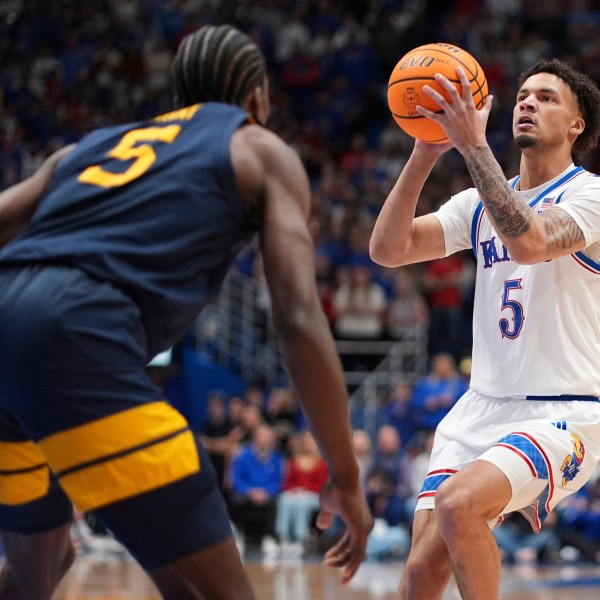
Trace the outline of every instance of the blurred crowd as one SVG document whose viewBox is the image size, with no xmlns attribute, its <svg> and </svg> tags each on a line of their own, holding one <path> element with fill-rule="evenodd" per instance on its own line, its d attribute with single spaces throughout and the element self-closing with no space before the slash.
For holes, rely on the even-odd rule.
<svg viewBox="0 0 600 600">
<path fill-rule="evenodd" d="M 430 330 L 429 353 L 448 351 L 458 360 L 469 353 L 473 260 L 469 253 L 400 271 L 379 268 L 368 257 L 368 242 L 376 215 L 406 160 L 413 142 L 391 119 L 386 101 L 387 78 L 401 55 L 418 45 L 438 41 L 454 43 L 470 51 L 483 66 L 495 101 L 488 128 L 489 141 L 508 176 L 516 172 L 518 154 L 511 144 L 511 115 L 517 75 L 539 59 L 555 56 L 568 61 L 598 80 L 600 76 L 600 11 L 593 0 L 450 0 L 443 2 L 415 0 L 157 0 L 0 0 L 0 189 L 30 175 L 53 149 L 78 139 L 94 127 L 151 117 L 172 107 L 170 62 L 182 36 L 203 24 L 232 23 L 248 33 L 262 49 L 269 64 L 274 111 L 269 126 L 297 149 L 310 175 L 313 195 L 312 229 L 317 248 L 318 276 L 326 309 L 336 336 L 347 339 L 400 338 L 406 322 L 416 322 Z M 438 164 L 426 186 L 417 211 L 428 212 L 471 183 L 460 155 L 450 152 Z M 250 247 L 237 265 L 250 276 L 260 271 L 260 259 Z M 586 167 L 597 170 L 600 154 L 590 155 Z"/>
<path fill-rule="evenodd" d="M 393 122 L 386 104 L 387 79 L 399 57 L 415 46 L 438 41 L 453 43 L 470 51 L 484 68 L 494 100 L 487 136 L 508 177 L 517 172 L 518 153 L 512 144 L 511 117 L 517 76 L 540 58 L 560 57 L 600 81 L 600 9 L 594 0 L 345 0 L 54 0 L 0 0 L 0 190 L 32 174 L 49 153 L 100 126 L 151 117 L 172 108 L 170 63 L 181 37 L 203 24 L 232 23 L 250 35 L 264 51 L 270 69 L 273 115 L 268 125 L 297 150 L 310 174 L 313 203 L 311 226 L 316 246 L 318 277 L 324 307 L 335 335 L 341 339 L 401 339 L 416 327 L 427 331 L 431 366 L 423 380 L 410 387 L 403 384 L 381 398 L 376 438 L 357 431 L 356 442 L 364 469 L 364 484 L 376 521 L 369 556 L 404 553 L 409 542 L 411 511 L 426 468 L 432 430 L 467 385 L 467 374 L 455 366 L 470 353 L 470 317 L 473 289 L 473 257 L 467 252 L 419 266 L 400 269 L 382 269 L 369 260 L 368 245 L 374 219 L 407 158 L 413 143 Z M 315 499 L 327 476 L 315 444 L 303 430 L 302 419 L 289 390 L 250 390 L 243 398 L 224 398 L 220 393 L 211 398 L 201 435 L 215 462 L 237 528 L 245 537 L 272 540 L 272 551 L 303 551 L 314 536 Z M 572 556 L 596 559 L 600 545 L 600 485 L 597 480 L 557 511 L 546 540 L 537 535 L 534 545 L 517 517 L 499 530 L 499 542 L 507 560 L 518 560 L 567 547 Z M 451 151 L 440 160 L 426 186 L 417 211 L 426 213 L 472 183 L 460 155 Z M 252 245 L 238 258 L 237 269 L 260 278 L 260 256 Z M 590 154 L 584 166 L 598 173 L 600 153 Z"/>
</svg>

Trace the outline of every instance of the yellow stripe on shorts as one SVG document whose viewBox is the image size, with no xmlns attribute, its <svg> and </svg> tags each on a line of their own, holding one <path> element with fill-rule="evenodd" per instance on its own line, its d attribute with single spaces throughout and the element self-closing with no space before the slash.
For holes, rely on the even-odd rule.
<svg viewBox="0 0 600 600">
<path fill-rule="evenodd" d="M 156 489 L 198 472 L 201 468 L 193 435 L 182 415 L 165 402 L 154 402 L 123 411 L 53 435 L 41 441 L 39 445 L 60 481 L 62 487 L 79 510 L 86 511 Z"/>
<path fill-rule="evenodd" d="M 22 441 L 20 442 L 0 442 L 0 504 L 11 505 L 17 505 L 27 503 L 41 498 L 47 494 L 50 482 L 49 469 L 45 458 L 38 447 L 32 441 Z"/>
</svg>

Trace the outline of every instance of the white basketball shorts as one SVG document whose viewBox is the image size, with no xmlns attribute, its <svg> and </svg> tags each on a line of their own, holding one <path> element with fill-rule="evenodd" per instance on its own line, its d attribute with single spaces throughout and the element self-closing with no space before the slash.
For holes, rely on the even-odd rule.
<svg viewBox="0 0 600 600">
<path fill-rule="evenodd" d="M 528 519 L 534 531 L 538 532 L 549 512 L 565 497 L 575 492 L 585 484 L 594 472 L 600 457 L 600 400 L 590 396 L 570 396 L 522 398 L 500 398 L 481 395 L 473 390 L 468 390 L 438 426 L 428 470 L 415 510 L 434 509 L 436 490 L 447 478 L 476 459 L 485 460 L 500 468 L 508 479 L 512 489 L 512 498 L 499 516 L 518 510 Z M 491 528 L 496 523 L 495 519 L 490 522 Z"/>
</svg>

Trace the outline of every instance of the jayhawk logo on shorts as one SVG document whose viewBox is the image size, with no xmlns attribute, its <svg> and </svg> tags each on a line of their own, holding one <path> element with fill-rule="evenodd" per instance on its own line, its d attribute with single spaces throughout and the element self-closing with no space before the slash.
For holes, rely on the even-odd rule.
<svg viewBox="0 0 600 600">
<path fill-rule="evenodd" d="M 573 453 L 565 458 L 560 469 L 563 474 L 562 483 L 562 487 L 565 487 L 569 481 L 572 481 L 579 472 L 585 453 L 585 449 L 584 445 L 576 435 L 571 434 L 573 445 Z"/>
</svg>

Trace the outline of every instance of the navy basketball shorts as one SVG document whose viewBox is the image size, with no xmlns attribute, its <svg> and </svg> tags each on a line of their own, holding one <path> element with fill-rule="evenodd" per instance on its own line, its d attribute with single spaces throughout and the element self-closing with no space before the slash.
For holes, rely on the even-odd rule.
<svg viewBox="0 0 600 600">
<path fill-rule="evenodd" d="M 46 531 L 70 522 L 73 505 L 82 512 L 93 511 L 146 569 L 156 568 L 229 538 L 231 531 L 228 516 L 211 463 L 181 414 L 168 404 L 146 373 L 145 333 L 137 305 L 122 291 L 68 266 L 36 266 L 0 268 L 0 530 L 24 534 Z"/>
</svg>

